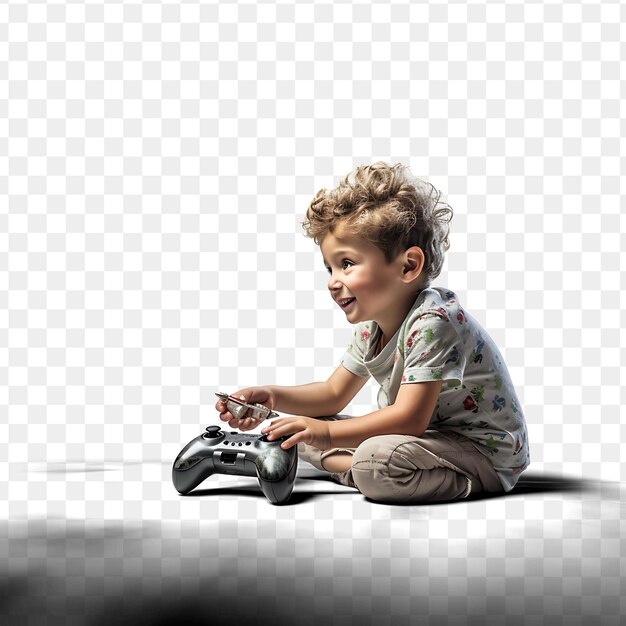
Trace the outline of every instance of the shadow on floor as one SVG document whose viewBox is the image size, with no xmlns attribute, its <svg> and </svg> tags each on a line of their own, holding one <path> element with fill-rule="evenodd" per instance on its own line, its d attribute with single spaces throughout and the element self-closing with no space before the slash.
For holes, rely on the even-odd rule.
<svg viewBox="0 0 626 626">
<path fill-rule="evenodd" d="M 556 492 L 560 493 L 571 492 L 581 493 L 597 490 L 599 482 L 572 477 L 562 476 L 554 474 L 550 475 L 543 474 L 536 472 L 526 472 L 520 478 L 517 484 L 507 495 L 519 495 L 533 493 L 541 493 Z"/>
<path fill-rule="evenodd" d="M 180 497 L 215 497 L 236 496 L 242 496 L 255 498 L 261 500 L 265 500 L 265 497 L 259 487 L 240 487 L 234 486 L 224 488 L 206 489 L 202 488 L 194 490 L 188 494 Z M 301 484 L 298 480 L 288 501 L 279 506 L 283 507 L 287 506 L 291 506 L 330 495 L 355 494 L 361 495 L 351 489 L 346 489 L 342 488 L 329 478 L 328 480 L 338 487 L 334 490 L 308 490 L 300 488 L 296 485 Z"/>
<path fill-rule="evenodd" d="M 552 474 L 546 474 L 530 471 L 523 474 L 514 488 L 509 492 L 502 494 L 478 494 L 467 498 L 468 501 L 489 499 L 505 497 L 505 498 L 537 494 L 569 494 L 573 495 L 582 494 L 595 494 L 605 499 L 620 499 L 622 495 L 619 483 Z"/>
<path fill-rule="evenodd" d="M 468 501 L 536 494 L 558 493 L 565 494 L 595 494 L 610 499 L 619 499 L 623 497 L 619 482 L 606 481 L 553 474 L 547 474 L 537 471 L 526 471 L 521 476 L 516 486 L 505 494 L 480 494 L 467 498 Z M 299 467 L 294 491 L 287 505 L 297 504 L 324 496 L 347 494 L 361 495 L 356 491 L 342 486 L 336 483 L 328 473 L 322 472 L 307 463 L 301 463 Z M 102 463 L 84 462 L 43 464 L 33 471 L 54 474 L 63 474 L 120 471 L 126 466 L 140 464 L 140 462 L 117 461 L 119 462 Z M 188 497 L 198 496 L 203 497 L 236 496 L 255 497 L 262 499 L 265 497 L 257 486 L 249 484 L 224 488 L 206 488 L 210 484 L 206 483 L 202 487 L 191 492 Z M 309 480 L 324 481 L 332 484 L 336 489 L 312 490 L 304 487 Z"/>
</svg>

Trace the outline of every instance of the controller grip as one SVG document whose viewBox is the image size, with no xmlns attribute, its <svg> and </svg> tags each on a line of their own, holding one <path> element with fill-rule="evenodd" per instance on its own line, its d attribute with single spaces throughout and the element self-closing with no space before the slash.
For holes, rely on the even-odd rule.
<svg viewBox="0 0 626 626">
<path fill-rule="evenodd" d="M 257 476 L 260 488 L 268 500 L 275 505 L 280 505 L 285 503 L 289 500 L 295 483 L 298 461 L 297 448 L 293 447 L 286 451 L 279 448 L 272 448 L 264 455 L 258 458 L 255 462 Z"/>
<path fill-rule="evenodd" d="M 209 465 L 209 460 L 205 459 L 201 467 L 193 468 L 192 470 L 180 471 L 173 469 L 172 474 L 172 479 L 175 489 L 182 495 L 186 495 L 207 478 L 213 474 L 212 468 Z"/>
<path fill-rule="evenodd" d="M 172 469 L 172 481 L 176 489 L 180 494 L 185 495 L 191 491 L 203 481 L 214 473 L 214 466 L 211 454 L 203 447 L 201 438 L 199 437 L 188 444 L 179 454 L 174 462 Z"/>
</svg>

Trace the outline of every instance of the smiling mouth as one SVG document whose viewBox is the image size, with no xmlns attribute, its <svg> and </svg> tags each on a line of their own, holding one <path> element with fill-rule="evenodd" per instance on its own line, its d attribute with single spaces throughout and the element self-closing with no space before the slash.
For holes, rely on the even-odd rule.
<svg viewBox="0 0 626 626">
<path fill-rule="evenodd" d="M 337 301 L 339 305 L 342 309 L 345 309 L 349 307 L 355 300 L 354 296 L 353 298 L 347 298 L 341 299 Z"/>
</svg>

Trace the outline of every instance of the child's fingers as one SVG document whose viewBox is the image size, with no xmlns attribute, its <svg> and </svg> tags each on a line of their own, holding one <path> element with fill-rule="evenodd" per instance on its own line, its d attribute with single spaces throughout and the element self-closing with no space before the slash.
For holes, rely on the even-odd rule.
<svg viewBox="0 0 626 626">
<path fill-rule="evenodd" d="M 287 419 L 289 420 L 278 420 L 272 423 L 270 427 L 263 429 L 264 434 L 267 434 L 269 440 L 277 439 L 283 436 L 291 435 L 302 430 L 307 427 L 302 425 L 296 420 Z"/>
<path fill-rule="evenodd" d="M 278 419 L 271 422 L 266 426 L 263 428 L 261 432 L 268 435 L 273 432 L 283 424 L 286 420 L 284 419 Z"/>
<path fill-rule="evenodd" d="M 233 417 L 229 414 L 231 413 L 220 413 L 219 418 L 222 421 L 226 422 L 230 422 L 232 418 Z"/>
<path fill-rule="evenodd" d="M 307 438 L 306 428 L 306 424 L 304 424 L 296 418 L 287 418 L 275 420 L 265 427 L 261 432 L 266 435 L 269 441 L 273 441 L 285 435 L 290 437 L 280 445 L 282 449 L 287 450 L 291 448 Z"/>
<path fill-rule="evenodd" d="M 255 428 L 258 424 L 259 423 L 257 419 L 253 418 L 245 418 L 241 420 L 240 421 L 239 429 L 243 431 L 251 430 Z"/>
<path fill-rule="evenodd" d="M 294 446 L 301 442 L 299 441 L 304 441 L 305 437 L 303 432 L 300 432 L 291 436 L 283 442 L 280 446 L 282 449 L 287 450 Z"/>
<path fill-rule="evenodd" d="M 221 414 L 219 415 L 223 415 L 227 412 L 227 408 L 225 400 L 219 399 L 215 404 L 214 408 Z"/>
</svg>

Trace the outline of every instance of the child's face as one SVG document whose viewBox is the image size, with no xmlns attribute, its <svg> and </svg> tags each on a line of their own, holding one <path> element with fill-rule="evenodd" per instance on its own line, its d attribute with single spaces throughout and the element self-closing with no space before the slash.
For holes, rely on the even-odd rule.
<svg viewBox="0 0 626 626">
<path fill-rule="evenodd" d="M 333 232 L 326 235 L 320 245 L 325 265 L 330 274 L 328 286 L 332 296 L 345 313 L 349 322 L 355 324 L 362 321 L 375 320 L 380 324 L 382 320 L 386 320 L 398 305 L 398 297 L 402 296 L 404 283 L 398 277 L 402 275 L 402 261 L 398 260 L 388 263 L 383 252 L 371 243 L 361 237 L 349 233 L 340 227 Z"/>
</svg>

